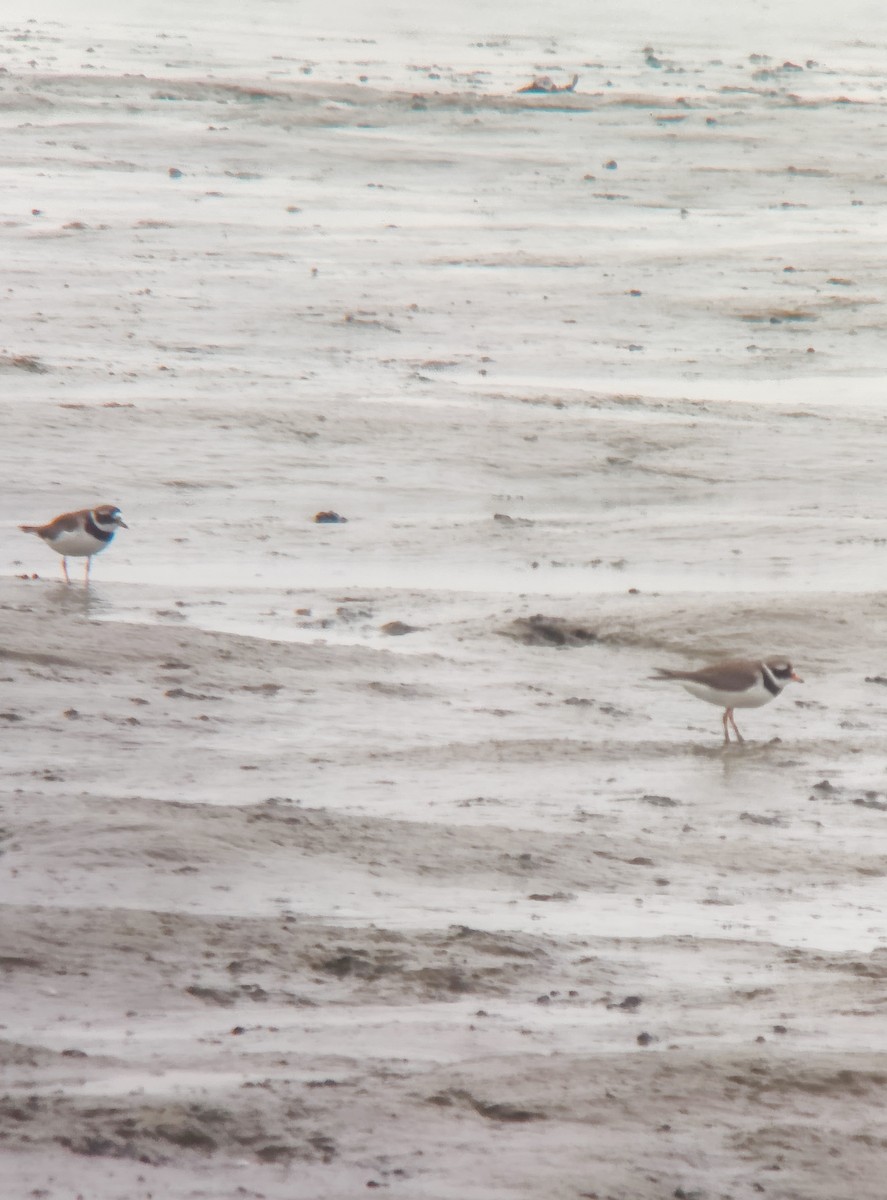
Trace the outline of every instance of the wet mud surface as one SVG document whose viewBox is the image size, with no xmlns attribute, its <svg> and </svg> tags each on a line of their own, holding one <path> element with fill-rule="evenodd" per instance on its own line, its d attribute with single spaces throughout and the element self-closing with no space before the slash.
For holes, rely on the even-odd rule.
<svg viewBox="0 0 887 1200">
<path fill-rule="evenodd" d="M 9 134 L 0 458 L 0 737 L 4 766 L 0 832 L 0 1150 L 10 1198 L 344 1200 L 371 1188 L 413 1200 L 827 1200 L 882 1197 L 887 939 L 884 929 L 887 677 L 883 264 L 870 247 L 882 197 L 880 50 L 807 22 L 812 49 L 781 25 L 765 46 L 736 31 L 709 45 L 690 9 L 673 40 L 648 47 L 624 21 L 599 47 L 516 29 L 513 37 L 434 28 L 427 41 L 393 28 L 281 36 L 264 6 L 248 21 L 224 2 L 173 20 L 161 7 L 130 23 L 6 18 L 2 108 Z M 806 681 L 740 718 L 746 745 L 723 747 L 719 711 L 651 678 L 655 668 L 787 654 Z M 93 565 L 91 588 L 62 585 L 58 559 L 16 527 L 95 501 L 119 502 L 129 527 Z M 562 87 L 577 73 L 575 90 L 533 95 L 517 90 L 544 73 Z"/>
</svg>

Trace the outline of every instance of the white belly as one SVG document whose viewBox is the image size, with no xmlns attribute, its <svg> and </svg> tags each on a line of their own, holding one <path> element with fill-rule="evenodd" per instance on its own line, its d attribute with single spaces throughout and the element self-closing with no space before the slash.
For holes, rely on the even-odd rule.
<svg viewBox="0 0 887 1200">
<path fill-rule="evenodd" d="M 51 539 L 46 539 L 48 545 L 63 557 L 80 557 L 94 555 L 106 547 L 108 543 L 95 538 L 82 529 L 71 531 L 64 531 Z"/>
<path fill-rule="evenodd" d="M 752 708 L 759 707 L 771 701 L 774 697 L 764 686 L 760 680 L 751 688 L 742 692 L 735 692 L 719 691 L 698 682 L 681 680 L 682 686 L 695 697 L 724 708 Z"/>
</svg>

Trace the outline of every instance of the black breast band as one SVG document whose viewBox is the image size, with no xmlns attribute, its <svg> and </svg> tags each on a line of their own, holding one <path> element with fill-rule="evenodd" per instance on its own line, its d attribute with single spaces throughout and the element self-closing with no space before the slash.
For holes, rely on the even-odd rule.
<svg viewBox="0 0 887 1200">
<path fill-rule="evenodd" d="M 762 663 L 761 670 L 763 684 L 770 694 L 777 697 L 781 693 L 782 688 L 775 680 L 767 668 Z"/>
<path fill-rule="evenodd" d="M 87 518 L 85 526 L 85 531 L 91 536 L 97 540 L 106 543 L 110 542 L 114 536 L 115 529 L 107 530 L 101 529 L 94 521 L 91 512 Z"/>
</svg>

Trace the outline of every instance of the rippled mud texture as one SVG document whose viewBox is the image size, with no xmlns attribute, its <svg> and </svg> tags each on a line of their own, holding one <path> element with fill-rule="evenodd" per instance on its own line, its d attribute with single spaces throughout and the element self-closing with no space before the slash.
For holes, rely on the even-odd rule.
<svg viewBox="0 0 887 1200">
<path fill-rule="evenodd" d="M 600 5 L 594 24 L 568 4 L 459 13 L 423 5 L 283 13 L 279 5 L 142 4 L 136 14 L 10 3 L 1 17 L 5 151 L 0 542 L 0 736 L 4 765 L 0 842 L 0 1149 L 10 1198 L 340 1200 L 377 1188 L 414 1200 L 881 1199 L 886 1045 L 878 1027 L 887 960 L 883 918 L 887 603 L 883 597 L 883 259 L 871 250 L 882 198 L 883 50 L 863 6 L 766 14 Z M 757 654 L 788 654 L 806 681 L 742 720 L 746 746 L 723 748 L 719 711 L 649 679 L 654 669 Z M 16 528 L 97 501 L 120 503 L 129 527 L 93 565 L 91 589 L 62 586 L 56 557 Z M 520 93 L 543 74 L 566 92 Z"/>
</svg>

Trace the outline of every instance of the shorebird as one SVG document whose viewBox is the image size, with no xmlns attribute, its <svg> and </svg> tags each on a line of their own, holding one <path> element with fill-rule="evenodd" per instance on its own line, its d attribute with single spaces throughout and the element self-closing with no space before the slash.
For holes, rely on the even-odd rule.
<svg viewBox="0 0 887 1200">
<path fill-rule="evenodd" d="M 67 557 L 86 557 L 84 583 L 89 584 L 91 557 L 106 548 L 113 539 L 117 528 L 127 528 L 119 508 L 114 505 L 104 504 L 96 507 L 62 514 L 43 525 L 19 525 L 23 532 L 36 534 L 61 557 L 65 582 L 70 583 L 67 566 Z"/>
<path fill-rule="evenodd" d="M 731 724 L 739 743 L 744 740 L 736 724 L 733 713 L 735 708 L 755 708 L 767 704 L 780 694 L 789 681 L 803 682 L 786 659 L 760 660 L 732 660 L 709 665 L 695 671 L 684 671 L 659 668 L 652 679 L 678 682 L 695 697 L 723 708 L 724 743 L 730 743 L 729 728 Z"/>
</svg>

